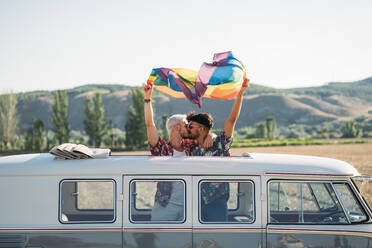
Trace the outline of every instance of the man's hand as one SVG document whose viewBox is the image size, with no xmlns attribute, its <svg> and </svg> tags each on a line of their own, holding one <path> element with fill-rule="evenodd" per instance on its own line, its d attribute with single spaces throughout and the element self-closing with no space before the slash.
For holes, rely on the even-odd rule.
<svg viewBox="0 0 372 248">
<path fill-rule="evenodd" d="M 208 133 L 207 137 L 205 139 L 203 144 L 202 145 L 203 148 L 207 150 L 213 146 L 214 141 L 216 137 L 216 134 L 212 133 Z"/>
<path fill-rule="evenodd" d="M 244 77 L 244 80 L 241 87 L 240 92 L 244 93 L 246 89 L 250 88 L 249 87 L 249 84 L 250 80 L 249 79 Z"/>
<path fill-rule="evenodd" d="M 146 99 L 151 99 L 153 89 L 152 86 L 146 85 L 145 87 L 144 85 L 143 91 L 145 100 Z"/>
</svg>

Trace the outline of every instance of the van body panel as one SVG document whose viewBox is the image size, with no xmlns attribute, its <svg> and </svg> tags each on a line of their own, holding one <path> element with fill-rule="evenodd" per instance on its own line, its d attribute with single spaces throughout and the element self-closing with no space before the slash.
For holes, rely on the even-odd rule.
<svg viewBox="0 0 372 248">
<path fill-rule="evenodd" d="M 128 248 L 136 247 L 137 248 L 153 248 L 158 247 L 171 248 L 177 248 L 192 247 L 192 234 L 191 229 L 178 229 L 174 228 L 152 229 L 147 230 L 139 228 L 137 229 L 125 229 L 123 236 L 123 247 Z"/>
<path fill-rule="evenodd" d="M 33 233 L 26 233 L 28 239 L 27 246 L 32 247 L 41 247 L 66 248 L 66 247 L 73 248 L 84 247 L 101 248 L 122 248 L 122 236 L 121 229 L 114 231 L 76 231 L 64 233 L 57 232 Z"/>
<path fill-rule="evenodd" d="M 26 234 L 22 233 L 21 234 L 9 233 L 3 232 L 5 233 L 0 233 L 0 247 L 18 248 L 22 247 L 22 248 L 26 246 L 27 242 L 27 238 Z"/>
<path fill-rule="evenodd" d="M 360 231 L 364 230 L 366 225 L 353 226 L 337 225 L 337 227 L 333 226 L 319 225 L 291 225 L 281 226 L 281 227 L 269 225 L 267 232 L 267 247 L 332 247 L 336 248 L 339 247 L 351 247 L 370 248 L 372 244 L 372 232 L 368 231 Z"/>
<path fill-rule="evenodd" d="M 194 230 L 193 237 L 194 247 L 211 247 L 232 248 L 230 247 L 239 248 L 251 247 L 254 248 L 259 248 L 263 247 L 263 237 L 264 230 L 252 228 L 248 228 L 246 229 L 231 229 L 220 231 L 222 230 L 214 229 Z"/>
<path fill-rule="evenodd" d="M 130 175 L 169 175 L 173 174 L 184 175 L 267 175 L 282 174 L 288 176 L 292 175 L 296 176 L 300 175 L 311 176 L 321 175 L 326 176 L 360 176 L 357 170 L 348 163 L 334 159 L 317 157 L 292 155 L 270 154 L 251 154 L 251 157 L 182 157 L 178 158 L 168 157 L 134 156 L 111 156 L 106 159 L 57 160 L 49 154 L 28 154 L 3 157 L 0 158 L 0 176 L 15 175 L 19 176 L 24 175 L 58 175 L 62 176 L 75 175 L 83 175 L 90 176 L 97 175 L 106 176 L 123 174 Z"/>
<path fill-rule="evenodd" d="M 372 216 L 371 209 L 351 182 L 351 178 L 360 175 L 356 169 L 347 163 L 333 159 L 305 156 L 266 154 L 253 154 L 249 157 L 187 157 L 113 156 L 103 159 L 59 160 L 48 154 L 31 154 L 0 157 L 0 247 L 41 247 L 46 248 L 73 247 L 107 247 L 111 248 L 128 247 L 177 247 L 182 248 L 219 247 L 255 247 L 259 248 L 270 247 L 361 247 L 372 248 Z M 347 182 L 366 216 L 362 221 L 355 221 L 354 216 L 345 219 L 345 224 L 317 224 L 269 223 L 270 217 L 278 215 L 280 209 L 270 212 L 269 186 L 271 180 L 276 181 L 285 180 L 291 183 L 305 181 L 328 182 L 341 190 L 343 182 Z M 171 222 L 167 221 L 151 222 L 153 199 L 146 201 L 148 208 L 133 208 L 133 197 L 138 193 L 132 189 L 137 182 L 153 181 L 152 195 L 158 181 L 182 182 L 184 186 L 184 220 Z M 230 198 L 235 197 L 235 202 L 229 204 L 228 221 L 219 223 L 203 220 L 201 210 L 201 184 L 210 182 L 228 182 L 230 189 Z M 88 204 L 92 199 L 82 189 L 93 182 L 108 182 L 114 185 L 109 201 L 102 200 L 104 207 L 86 207 L 82 202 L 83 193 Z M 90 196 L 102 195 L 102 189 L 96 185 Z M 340 198 L 338 189 L 333 197 Z M 288 220 L 285 212 L 281 217 Z M 342 210 L 347 212 L 343 203 Z M 252 199 L 254 204 L 248 207 Z M 65 185 L 64 192 L 60 190 Z"/>
<path fill-rule="evenodd" d="M 54 221 L 58 215 L 58 192 L 56 192 L 57 185 L 54 183 L 58 181 L 58 177 L 18 176 L 13 176 L 11 177 L 0 177 L 0 184 L 1 207 L 0 216 L 0 228 L 28 228 L 43 227 L 59 224 Z M 52 184 L 56 187 L 51 187 Z"/>
</svg>

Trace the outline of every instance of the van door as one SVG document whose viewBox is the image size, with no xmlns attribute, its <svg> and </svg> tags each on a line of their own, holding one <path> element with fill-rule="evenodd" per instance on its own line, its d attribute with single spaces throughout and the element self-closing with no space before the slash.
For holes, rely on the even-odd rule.
<svg viewBox="0 0 372 248">
<path fill-rule="evenodd" d="M 290 180 L 270 180 L 268 183 L 268 214 L 267 237 L 267 247 L 370 247 L 368 237 L 371 237 L 372 233 L 369 215 L 356 194 L 355 188 L 347 181 L 342 181 Z"/>
<path fill-rule="evenodd" d="M 262 224 L 261 219 L 260 194 L 260 178 L 257 176 L 193 176 L 193 247 L 223 247 L 227 248 L 254 247 L 262 247 L 262 240 L 265 228 Z"/>
<path fill-rule="evenodd" d="M 192 246 L 192 237 L 191 222 L 192 218 L 191 203 L 191 176 L 175 176 L 124 176 L 124 190 L 126 198 L 130 199 L 124 208 L 124 213 L 128 213 L 124 216 L 123 239 L 124 247 L 150 248 L 155 247 L 169 247 L 180 248 Z"/>
<path fill-rule="evenodd" d="M 82 247 L 91 247 L 104 248 L 108 247 L 117 248 L 122 248 L 122 203 L 118 198 L 121 194 L 122 177 L 112 177 L 73 177 L 63 178 L 59 179 L 53 178 L 51 180 L 55 185 L 59 180 L 59 194 L 54 191 L 57 187 L 52 187 L 50 183 L 43 188 L 39 182 L 48 182 L 47 178 L 34 183 L 37 187 L 38 191 L 30 187 L 33 191 L 34 197 L 36 193 L 41 195 L 51 203 L 55 202 L 55 212 L 54 216 L 58 217 L 58 224 L 56 227 L 50 226 L 49 227 L 39 226 L 40 229 L 27 235 L 27 247 L 45 247 L 52 248 L 67 247 L 71 248 Z M 47 207 L 44 211 L 48 218 L 49 206 L 53 207 L 53 204 L 48 205 L 44 202 Z M 22 187 L 21 190 L 29 190 L 28 187 Z M 54 195 L 47 195 L 48 190 Z M 54 200 L 59 195 L 59 202 Z M 42 215 L 35 215 L 33 217 L 41 217 Z M 42 220 L 46 219 L 38 218 Z"/>
</svg>

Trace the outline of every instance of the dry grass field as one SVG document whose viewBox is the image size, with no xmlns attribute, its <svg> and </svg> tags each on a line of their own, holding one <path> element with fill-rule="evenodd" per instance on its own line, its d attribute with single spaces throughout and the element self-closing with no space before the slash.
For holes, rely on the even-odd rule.
<svg viewBox="0 0 372 248">
<path fill-rule="evenodd" d="M 297 146 L 268 147 L 246 148 L 238 148 L 232 149 L 232 155 L 240 155 L 244 152 L 257 153 L 271 153 L 286 154 L 307 155 L 314 156 L 327 157 L 341 160 L 349 163 L 356 167 L 360 173 L 365 174 L 372 174 L 372 143 L 366 143 L 362 144 L 350 144 L 328 145 Z"/>
<path fill-rule="evenodd" d="M 235 148 L 231 149 L 232 155 L 239 156 L 244 152 L 255 153 L 270 153 L 287 154 L 308 155 L 313 156 L 328 157 L 337 159 L 345 161 L 351 164 L 357 168 L 361 174 L 372 174 L 372 143 L 365 143 L 363 144 L 348 144 L 326 145 L 297 146 L 266 147 L 244 148 Z M 147 155 L 151 154 L 147 151 L 136 151 L 134 152 L 115 152 L 112 154 L 119 155 Z"/>
<path fill-rule="evenodd" d="M 297 146 L 268 147 L 246 148 L 235 148 L 231 150 L 232 155 L 240 156 L 243 152 L 256 153 L 272 153 L 285 154 L 308 155 L 313 156 L 328 157 L 337 159 L 342 160 L 351 164 L 356 167 L 361 174 L 367 174 L 372 175 L 372 143 L 365 143 L 363 144 L 350 144 L 328 145 Z M 364 193 L 370 204 L 372 207 L 372 181 L 368 185 L 363 188 Z M 129 152 L 113 153 L 116 154 L 145 154 L 149 155 L 149 152 L 145 151 L 140 152 Z"/>
</svg>

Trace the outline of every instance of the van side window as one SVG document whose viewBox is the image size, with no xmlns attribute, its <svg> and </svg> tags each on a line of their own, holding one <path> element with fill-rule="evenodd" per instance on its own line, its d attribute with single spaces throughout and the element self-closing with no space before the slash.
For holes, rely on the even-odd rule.
<svg viewBox="0 0 372 248">
<path fill-rule="evenodd" d="M 204 180 L 199 183 L 199 220 L 203 223 L 253 223 L 255 219 L 254 212 L 254 184 L 250 181 L 220 181 Z"/>
<path fill-rule="evenodd" d="M 348 184 L 346 183 L 335 183 L 334 186 L 336 189 L 344 205 L 344 207 L 349 218 L 352 223 L 361 222 L 367 220 L 367 216 L 365 212 L 361 209 L 363 209 L 359 203 L 355 195 Z"/>
<path fill-rule="evenodd" d="M 182 180 L 132 180 L 130 184 L 131 199 L 130 202 L 130 221 L 136 223 L 140 222 L 157 223 L 163 222 L 172 223 L 181 223 L 185 221 L 185 182 Z"/>
<path fill-rule="evenodd" d="M 60 211 L 59 218 L 61 223 L 110 222 L 115 222 L 115 199 L 116 185 L 113 180 L 63 180 L 60 184 Z"/>
<path fill-rule="evenodd" d="M 337 195 L 332 184 L 328 182 L 294 182 L 272 181 L 269 183 L 270 223 L 291 223 L 336 224 L 343 224 L 348 223 L 348 219 L 345 215 L 341 202 L 338 200 Z"/>
</svg>

